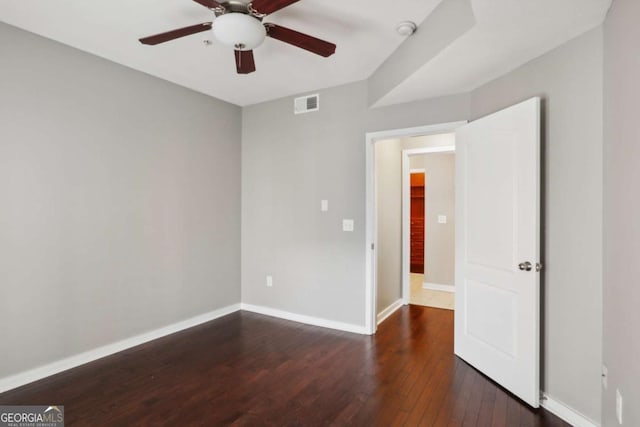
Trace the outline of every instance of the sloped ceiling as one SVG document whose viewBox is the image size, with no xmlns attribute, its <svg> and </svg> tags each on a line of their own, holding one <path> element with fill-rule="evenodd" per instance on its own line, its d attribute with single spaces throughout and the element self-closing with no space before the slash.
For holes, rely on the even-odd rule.
<svg viewBox="0 0 640 427">
<path fill-rule="evenodd" d="M 212 20 L 213 16 L 209 10 L 190 0 L 112 0 L 108 2 L 81 0 L 48 1 L 42 0 L 0 1 L 0 21 L 4 22 L 206 94 L 243 106 L 366 79 L 389 83 L 387 59 L 397 61 L 395 68 L 406 65 L 407 69 L 384 87 L 371 103 L 377 106 L 466 92 L 516 68 L 534 58 L 601 24 L 612 0 L 415 0 L 375 1 L 355 0 L 343 1 L 303 0 L 268 17 L 265 21 L 287 26 L 336 43 L 339 48 L 334 56 L 326 59 L 269 38 L 255 52 L 257 72 L 249 75 L 236 75 L 233 52 L 215 42 L 208 46 L 202 41 L 214 39 L 210 33 L 202 33 L 153 47 L 138 44 L 138 38 L 176 28 Z M 446 2 L 467 2 L 473 10 L 474 23 L 463 30 L 454 14 L 445 15 L 451 22 L 438 22 L 439 31 L 445 31 L 447 26 L 458 26 L 462 31 L 430 55 L 422 53 L 429 41 L 414 44 L 395 33 L 395 25 L 401 21 L 411 20 L 421 24 L 416 37 L 431 30 L 426 26 L 435 24 L 427 18 L 433 13 L 433 18 Z"/>
<path fill-rule="evenodd" d="M 537 0 L 533 1 L 511 0 L 471 0 L 476 23 L 472 28 L 429 61 L 414 69 L 413 74 L 375 102 L 376 106 L 394 104 L 428 98 L 467 92 L 513 70 L 529 61 L 602 24 L 611 5 L 611 0 Z"/>
</svg>

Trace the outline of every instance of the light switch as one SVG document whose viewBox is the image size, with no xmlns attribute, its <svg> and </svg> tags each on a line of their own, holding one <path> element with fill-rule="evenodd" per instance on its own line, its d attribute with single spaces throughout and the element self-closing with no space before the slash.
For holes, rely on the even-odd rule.
<svg viewBox="0 0 640 427">
<path fill-rule="evenodd" d="M 273 285 L 273 280 L 272 276 L 266 276 L 266 286 L 268 287 L 272 287 Z"/>
<path fill-rule="evenodd" d="M 327 212 L 329 209 L 329 204 L 328 200 L 321 200 L 321 211 L 323 212 Z"/>
<path fill-rule="evenodd" d="M 350 219 L 343 219 L 343 231 L 348 232 L 353 232 L 354 230 L 354 220 Z"/>
<path fill-rule="evenodd" d="M 438 223 L 441 224 L 446 224 L 447 222 L 447 216 L 445 215 L 439 215 L 438 218 Z"/>
</svg>

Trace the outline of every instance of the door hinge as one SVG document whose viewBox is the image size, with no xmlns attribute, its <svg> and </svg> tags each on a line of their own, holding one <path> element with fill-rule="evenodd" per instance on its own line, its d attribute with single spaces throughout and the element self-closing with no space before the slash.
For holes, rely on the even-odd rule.
<svg viewBox="0 0 640 427">
<path fill-rule="evenodd" d="M 375 244 L 373 243 L 372 242 L 370 246 L 372 251 L 373 250 L 375 249 Z"/>
</svg>

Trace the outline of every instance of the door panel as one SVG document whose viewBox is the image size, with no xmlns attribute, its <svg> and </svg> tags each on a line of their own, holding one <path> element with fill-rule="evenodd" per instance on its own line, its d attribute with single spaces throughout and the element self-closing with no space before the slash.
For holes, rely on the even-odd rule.
<svg viewBox="0 0 640 427">
<path fill-rule="evenodd" d="M 466 334 L 484 344 L 499 350 L 509 357 L 515 357 L 516 327 L 517 295 L 507 290 L 501 289 L 490 284 L 470 280 L 466 282 L 467 319 Z M 487 305 L 498 301 L 493 310 L 486 310 Z"/>
<path fill-rule="evenodd" d="M 476 368 L 534 407 L 539 407 L 539 327 L 540 321 L 539 288 L 540 277 L 535 267 L 540 255 L 540 99 L 535 98 L 471 123 L 459 129 L 456 136 L 456 270 L 455 353 Z M 519 264 L 528 261 L 532 266 L 530 271 L 520 269 Z"/>
<path fill-rule="evenodd" d="M 481 139 L 467 147 L 466 167 L 468 188 L 467 193 L 467 212 L 469 226 L 467 232 L 467 251 L 469 263 L 511 271 L 514 262 L 513 255 L 515 242 L 513 208 L 517 200 L 517 185 L 515 177 L 514 152 L 517 148 L 510 142 L 514 140 L 513 135 L 501 134 Z M 504 167 L 487 167 L 485 155 L 490 150 L 498 156 L 493 161 Z M 488 187 L 492 191 L 484 191 Z"/>
</svg>

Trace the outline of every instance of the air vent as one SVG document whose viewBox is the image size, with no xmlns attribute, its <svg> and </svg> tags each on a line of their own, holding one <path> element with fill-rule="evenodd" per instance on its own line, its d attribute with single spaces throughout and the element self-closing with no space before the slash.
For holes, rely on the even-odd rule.
<svg viewBox="0 0 640 427">
<path fill-rule="evenodd" d="M 307 113 L 319 110 L 319 94 L 307 96 L 294 99 L 294 110 L 295 114 L 300 114 Z"/>
</svg>

